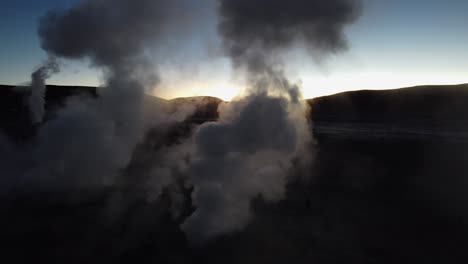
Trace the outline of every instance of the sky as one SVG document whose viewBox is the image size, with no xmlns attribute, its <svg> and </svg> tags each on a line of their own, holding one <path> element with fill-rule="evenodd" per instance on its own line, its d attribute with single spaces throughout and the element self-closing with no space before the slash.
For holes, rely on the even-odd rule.
<svg viewBox="0 0 468 264">
<path fill-rule="evenodd" d="M 284 60 L 289 75 L 293 81 L 301 83 L 304 97 L 309 98 L 351 90 L 368 89 L 387 89 L 429 84 L 449 84 L 468 83 L 468 17 L 465 12 L 468 8 L 468 0 L 364 0 L 363 16 L 346 30 L 350 46 L 347 52 L 317 62 L 299 48 L 290 50 Z M 160 61 L 161 83 L 153 92 L 157 96 L 168 98 L 204 95 L 214 96 L 229 100 L 243 90 L 243 83 L 232 70 L 229 59 L 224 56 L 217 46 L 216 17 L 214 10 L 206 10 L 206 19 L 199 24 L 193 38 L 194 42 L 181 44 L 180 53 L 172 59 Z M 66 8 L 74 4 L 79 0 L 2 0 L 0 10 L 0 84 L 21 85 L 28 83 L 30 74 L 48 55 L 41 49 L 37 31 L 38 19 L 50 9 Z M 89 67 L 89 62 L 85 61 L 62 61 L 62 72 L 49 80 L 49 84 L 97 86 L 103 83 L 103 77 L 98 69 Z M 202 39 L 213 45 L 200 45 Z M 207 4 L 205 8 L 214 7 Z"/>
</svg>

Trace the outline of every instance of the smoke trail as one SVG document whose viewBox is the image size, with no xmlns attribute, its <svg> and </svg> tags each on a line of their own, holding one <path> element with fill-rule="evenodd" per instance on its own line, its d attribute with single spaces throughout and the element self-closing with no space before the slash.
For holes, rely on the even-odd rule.
<svg viewBox="0 0 468 264">
<path fill-rule="evenodd" d="M 260 195 L 265 201 L 277 201 L 284 197 L 289 174 L 293 166 L 292 159 L 299 159 L 306 163 L 310 160 L 311 155 L 310 144 L 312 139 L 306 115 L 308 110 L 302 99 L 299 87 L 289 82 L 284 74 L 282 52 L 300 42 L 304 42 L 308 48 L 325 55 L 336 53 L 345 49 L 347 45 L 343 30 L 346 25 L 354 21 L 358 16 L 360 8 L 359 2 L 350 0 L 321 1 L 317 0 L 297 0 L 293 1 L 267 0 L 252 1 L 244 0 L 220 0 L 219 7 L 220 18 L 219 29 L 225 51 L 231 58 L 235 68 L 246 70 L 248 82 L 248 95 L 220 108 L 220 121 L 203 125 L 198 129 L 194 140 L 196 152 L 191 173 L 191 179 L 195 188 L 192 199 L 196 210 L 185 222 L 182 226 L 192 244 L 202 244 L 220 235 L 240 230 L 246 225 L 252 216 L 250 205 L 251 200 Z"/>
<path fill-rule="evenodd" d="M 28 102 L 32 123 L 41 123 L 44 117 L 45 111 L 45 106 L 46 80 L 51 77 L 51 75 L 59 72 L 59 66 L 56 61 L 54 57 L 49 57 L 47 61 L 34 72 L 31 75 L 31 93 Z"/>
</svg>

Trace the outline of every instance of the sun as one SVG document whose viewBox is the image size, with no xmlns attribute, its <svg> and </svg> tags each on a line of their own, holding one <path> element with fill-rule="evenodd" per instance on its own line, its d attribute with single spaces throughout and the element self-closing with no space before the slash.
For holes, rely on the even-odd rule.
<svg viewBox="0 0 468 264">
<path fill-rule="evenodd" d="M 223 83 L 216 85 L 209 94 L 213 96 L 221 99 L 225 101 L 230 101 L 234 98 L 240 94 L 241 88 L 233 84 L 226 83 Z"/>
</svg>

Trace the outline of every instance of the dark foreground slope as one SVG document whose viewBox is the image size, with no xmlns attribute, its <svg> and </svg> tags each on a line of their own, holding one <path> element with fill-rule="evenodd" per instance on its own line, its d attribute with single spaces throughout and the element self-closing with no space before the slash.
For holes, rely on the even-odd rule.
<svg viewBox="0 0 468 264">
<path fill-rule="evenodd" d="M 354 133 L 354 136 L 374 137 L 378 136 L 385 137 L 438 137 L 443 140 L 462 140 L 466 137 L 464 132 L 468 127 L 468 85 L 456 85 L 454 86 L 424 86 L 402 89 L 379 91 L 362 91 L 343 93 L 331 96 L 318 98 L 309 101 L 313 107 L 312 115 L 316 128 L 316 132 L 326 134 L 338 136 L 343 133 L 345 134 Z"/>
<path fill-rule="evenodd" d="M 409 88 L 405 90 L 352 92 L 310 100 L 317 149 L 315 164 L 307 171 L 297 172 L 298 176 L 306 176 L 306 181 L 290 181 L 287 199 L 275 204 L 264 204 L 260 198 L 254 202 L 255 217 L 243 232 L 224 237 L 202 248 L 190 248 L 178 226 L 183 216 L 173 220 L 170 213 L 171 199 L 167 193 L 158 201 L 147 201 L 138 186 L 140 168 L 145 165 L 142 154 L 152 150 L 155 155 L 165 155 L 159 151 L 165 146 L 152 143 L 157 136 L 169 145 L 189 136 L 198 123 L 215 119 L 218 100 L 198 98 L 205 107 L 201 107 L 191 119 L 163 131 L 154 130 L 135 153 L 135 157 L 121 181 L 124 187 L 104 191 L 95 198 L 77 202 L 45 202 L 32 194 L 30 198 L 6 199 L 1 202 L 0 239 L 5 244 L 0 255 L 2 263 L 27 263 L 44 261 L 50 263 L 387 263 L 468 263 L 468 194 L 468 144 L 467 140 L 468 94 L 466 86 Z M 14 130 L 20 132 L 27 116 L 19 105 L 20 97 L 11 97 L 12 114 L 2 114 L 2 129 L 4 119 L 16 126 Z M 186 189 L 185 214 L 190 214 L 190 189 Z M 123 205 L 118 213 L 109 214 L 110 203 Z M 167 103 L 173 105 L 185 104 L 186 98 Z"/>
<path fill-rule="evenodd" d="M 328 257 L 342 263 L 347 262 L 338 256 L 351 255 L 350 259 L 366 256 L 366 259 L 355 263 L 408 263 L 421 261 L 428 263 L 464 263 L 468 256 L 464 248 L 468 247 L 468 211 L 466 207 L 468 183 L 466 179 L 468 172 L 468 85 L 455 86 L 432 86 L 386 91 L 362 91 L 346 93 L 312 100 L 312 116 L 318 151 L 315 172 L 316 182 L 310 188 L 312 208 L 321 208 L 318 219 L 327 227 L 320 231 L 329 234 L 325 240 L 326 250 L 332 249 Z"/>
</svg>

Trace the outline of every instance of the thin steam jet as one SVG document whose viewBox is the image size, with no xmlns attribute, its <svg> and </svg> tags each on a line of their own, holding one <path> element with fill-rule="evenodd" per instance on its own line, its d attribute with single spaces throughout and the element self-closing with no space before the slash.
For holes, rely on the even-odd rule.
<svg viewBox="0 0 468 264">
<path fill-rule="evenodd" d="M 28 104 L 30 112 L 32 123 L 41 123 L 43 120 L 45 112 L 45 101 L 46 85 L 46 81 L 50 76 L 59 72 L 59 66 L 54 57 L 49 57 L 46 62 L 35 71 L 31 75 L 31 93 L 29 97 Z"/>
<path fill-rule="evenodd" d="M 285 62 L 282 53 L 296 44 L 303 43 L 312 53 L 316 52 L 322 55 L 334 54 L 347 49 L 347 43 L 343 28 L 357 19 L 360 13 L 360 2 L 349 0 L 295 0 L 291 1 L 271 0 L 219 0 L 219 31 L 225 51 L 231 59 L 235 68 L 246 72 L 248 89 L 246 97 L 237 98 L 232 102 L 219 108 L 220 121 L 202 125 L 196 133 L 194 140 L 196 154 L 192 165 L 191 178 L 194 188 L 192 199 L 196 211 L 183 223 L 182 228 L 187 234 L 190 241 L 195 245 L 201 245 L 220 235 L 242 230 L 252 217 L 250 202 L 259 195 L 266 201 L 277 201 L 284 197 L 287 183 L 293 168 L 293 160 L 297 159 L 306 167 L 312 156 L 312 138 L 307 118 L 308 108 L 302 100 L 299 87 L 289 82 L 283 71 Z"/>
</svg>

